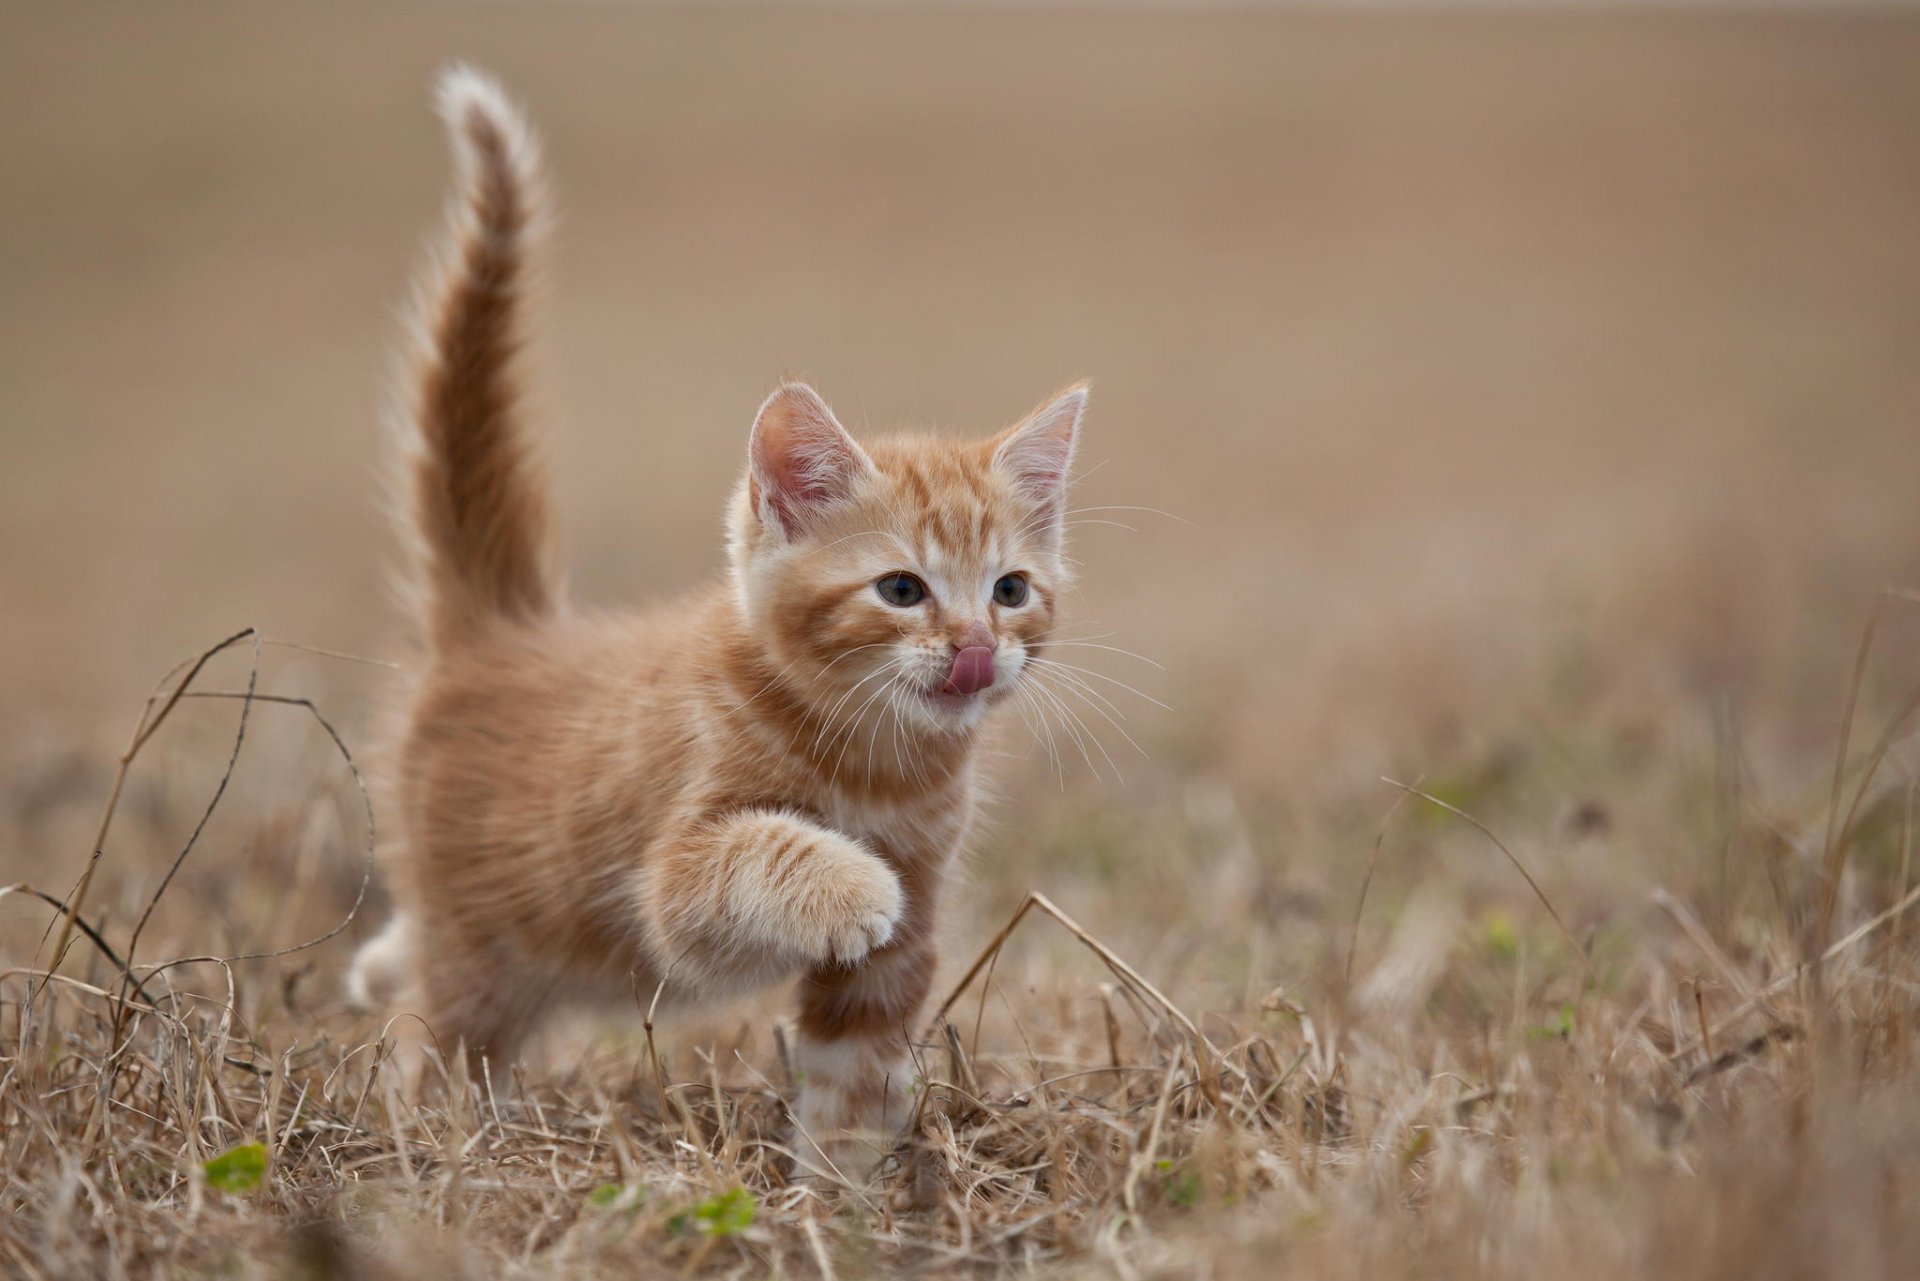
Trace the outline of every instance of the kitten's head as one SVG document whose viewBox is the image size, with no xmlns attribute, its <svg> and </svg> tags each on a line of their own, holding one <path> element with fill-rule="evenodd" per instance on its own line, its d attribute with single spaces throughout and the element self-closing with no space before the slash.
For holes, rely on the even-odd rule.
<svg viewBox="0 0 1920 1281">
<path fill-rule="evenodd" d="M 1063 550 L 1066 486 L 1087 390 L 1075 385 L 1013 427 L 987 440 L 957 443 L 922 435 L 856 443 L 810 386 L 788 382 L 763 404 L 753 428 L 747 470 L 730 514 L 731 553 L 738 596 L 747 624 L 786 683 L 841 724 L 874 724 L 890 711 L 911 726 L 939 733 L 969 729 L 988 706 L 1016 690 L 1051 631 L 1068 574 Z"/>
</svg>

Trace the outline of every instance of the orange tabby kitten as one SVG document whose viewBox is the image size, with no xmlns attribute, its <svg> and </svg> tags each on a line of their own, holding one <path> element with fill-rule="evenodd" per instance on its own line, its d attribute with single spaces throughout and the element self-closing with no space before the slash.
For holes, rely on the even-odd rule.
<svg viewBox="0 0 1920 1281">
<path fill-rule="evenodd" d="M 519 302 L 542 209 L 537 141 L 491 81 L 459 70 L 443 79 L 440 102 L 458 151 L 461 182 L 449 245 L 426 291 L 410 417 L 412 531 L 419 545 L 419 603 L 431 654 L 408 700 L 392 778 L 401 826 L 392 868 L 398 915 L 357 957 L 352 982 L 363 999 L 422 1014 L 438 1039 L 501 1060 L 556 1001 L 596 993 L 702 1002 L 799 973 L 797 1149 L 857 1156 L 853 1135 L 886 1135 L 907 1118 L 907 1032 L 934 970 L 933 919 L 944 876 L 967 832 L 975 801 L 975 749 L 985 715 L 1021 687 L 1050 633 L 1063 584 L 1064 492 L 1087 391 L 1074 387 L 998 437 L 970 444 L 917 437 L 855 442 L 812 388 L 790 381 L 764 402 L 752 427 L 745 473 L 728 510 L 731 574 L 706 592 L 648 615 L 601 617 L 570 610 L 549 567 L 546 502 L 515 413 Z"/>
</svg>

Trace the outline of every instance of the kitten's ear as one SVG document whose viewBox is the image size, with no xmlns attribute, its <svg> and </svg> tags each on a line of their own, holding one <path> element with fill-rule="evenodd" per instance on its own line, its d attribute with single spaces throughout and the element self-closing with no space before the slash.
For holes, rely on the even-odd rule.
<svg viewBox="0 0 1920 1281">
<path fill-rule="evenodd" d="M 800 533 L 814 514 L 848 497 L 856 481 L 874 467 L 865 453 L 839 423 L 822 397 L 805 383 L 789 382 L 778 388 L 760 408 L 752 432 L 749 451 L 749 471 L 755 508 L 762 520 L 790 539 Z"/>
<path fill-rule="evenodd" d="M 1068 389 L 1000 437 L 993 453 L 993 466 L 1011 479 L 1019 491 L 1048 515 L 1048 522 L 1056 531 L 1064 516 L 1065 495 L 1078 434 L 1078 427 L 1088 401 L 1089 389 L 1083 382 Z"/>
</svg>

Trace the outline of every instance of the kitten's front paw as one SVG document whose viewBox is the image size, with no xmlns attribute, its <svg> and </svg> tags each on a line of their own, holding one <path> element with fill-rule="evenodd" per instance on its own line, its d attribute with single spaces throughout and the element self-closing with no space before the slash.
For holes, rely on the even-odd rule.
<svg viewBox="0 0 1920 1281">
<path fill-rule="evenodd" d="M 904 896 L 897 874 L 881 860 L 849 842 L 832 840 L 817 842 L 792 879 L 786 913 L 795 950 L 807 961 L 853 965 L 892 939 L 904 907 Z"/>
</svg>

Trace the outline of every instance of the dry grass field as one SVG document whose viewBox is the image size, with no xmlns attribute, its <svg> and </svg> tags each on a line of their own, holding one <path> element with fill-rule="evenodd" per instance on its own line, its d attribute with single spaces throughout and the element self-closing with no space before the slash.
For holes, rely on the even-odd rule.
<svg viewBox="0 0 1920 1281">
<path fill-rule="evenodd" d="M 458 4 L 288 6 L 96 4 L 0 8 L 0 1050 L 0 1275 L 42 1277 L 1116 1276 L 1862 1278 L 1912 1276 L 1920 1258 L 1920 916 L 1914 904 L 1920 625 L 1920 19 L 1895 14 L 811 9 Z M 660 599 L 718 569 L 720 512 L 755 405 L 783 371 L 815 378 L 853 424 L 996 428 L 1072 377 L 1093 379 L 1070 634 L 1095 645 L 1088 733 L 1008 727 L 997 800 L 947 924 L 946 1017 L 926 1011 L 916 1128 L 867 1187 L 791 1185 L 783 1174 L 781 996 L 641 1029 L 647 1001 L 567 1026 L 484 1086 L 399 1092 L 383 1024 L 342 1000 L 344 963 L 386 911 L 377 875 L 358 910 L 370 817 L 350 761 L 369 767 L 379 697 L 408 648 L 384 586 L 394 553 L 376 496 L 380 399 L 399 301 L 448 177 L 426 86 L 454 56 L 496 69 L 545 126 L 563 208 L 538 356 L 576 593 L 593 602 Z M 65 899 L 91 868 L 79 930 L 51 973 Z"/>
</svg>

